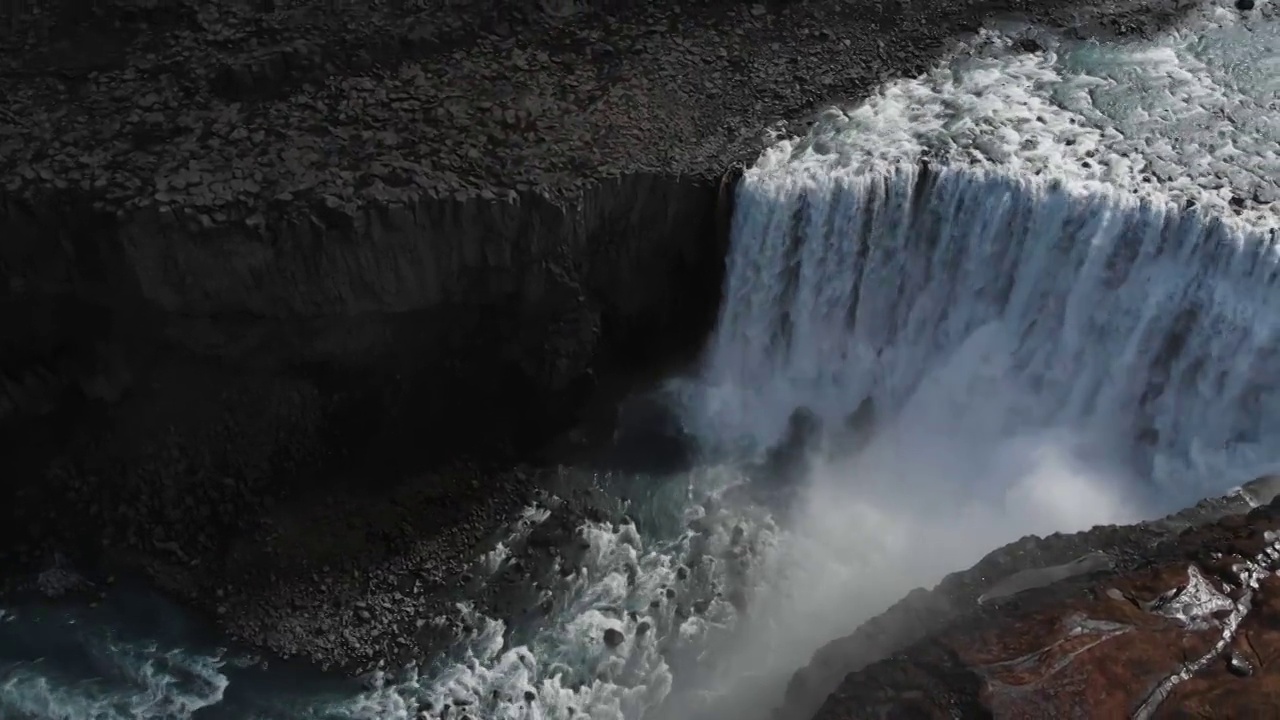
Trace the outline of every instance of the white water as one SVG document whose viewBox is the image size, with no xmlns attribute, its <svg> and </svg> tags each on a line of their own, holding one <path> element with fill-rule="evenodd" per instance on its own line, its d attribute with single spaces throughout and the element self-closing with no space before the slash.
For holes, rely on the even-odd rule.
<svg viewBox="0 0 1280 720">
<path fill-rule="evenodd" d="M 584 568 L 565 581 L 570 607 L 523 647 L 505 647 L 502 622 L 479 617 L 464 662 L 345 699 L 296 700 L 295 710 L 259 713 L 263 717 L 407 719 L 428 701 L 436 714 L 447 701 L 477 720 L 589 717 L 601 720 L 763 718 L 779 700 L 785 679 L 818 648 L 907 593 L 1019 536 L 1150 517 L 1225 490 L 1275 465 L 1280 444 L 1278 205 L 1232 205 L 1280 175 L 1280 29 L 1274 21 L 1239 22 L 1232 11 L 1216 10 L 1195 28 L 1152 42 L 1117 45 L 1063 44 L 1043 35 L 1044 52 L 1018 52 L 1007 34 L 985 34 L 969 50 L 921 78 L 894 82 L 859 107 L 828 113 L 805 139 L 782 139 L 746 174 L 739 190 L 724 310 L 700 378 L 682 386 L 688 420 L 703 440 L 731 458 L 777 440 L 793 408 L 807 406 L 835 427 L 868 395 L 884 419 L 869 447 L 851 458 L 838 453 L 820 462 L 788 516 L 725 499 L 743 478 L 733 462 L 698 469 L 636 500 L 642 528 L 592 525 L 582 529 L 592 548 Z M 16 712 L 36 686 L 0 684 L 0 711 Z M 118 717 L 69 704 L 33 717 Z M 602 642 L 605 628 L 621 629 L 626 641 L 611 650 Z M 500 548 L 484 560 L 491 571 L 507 560 Z M 42 677 L 25 665 L 19 680 Z"/>
<path fill-rule="evenodd" d="M 108 662 L 111 668 L 121 671 L 99 681 L 64 682 L 49 676 L 41 666 L 30 666 L 18 669 L 0 682 L 0 697 L 5 698 L 2 708 L 17 718 L 52 718 L 72 720 L 169 720 L 190 718 L 195 711 L 218 703 L 228 682 L 220 672 L 218 658 L 187 654 L 179 650 L 160 651 L 153 645 L 105 643 L 98 651 L 110 656 Z"/>
</svg>

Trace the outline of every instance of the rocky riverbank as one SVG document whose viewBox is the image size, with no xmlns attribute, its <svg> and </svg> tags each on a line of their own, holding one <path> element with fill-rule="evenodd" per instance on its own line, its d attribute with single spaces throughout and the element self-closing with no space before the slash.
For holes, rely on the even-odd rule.
<svg viewBox="0 0 1280 720">
<path fill-rule="evenodd" d="M 1166 519 L 1129 526 L 1107 526 L 1076 534 L 1029 537 L 993 552 L 971 569 L 948 576 L 933 590 L 918 589 L 851 635 L 828 644 L 792 680 L 779 718 L 812 717 L 816 720 L 876 717 L 1120 717 L 1249 716 L 1274 705 L 1267 667 L 1276 648 L 1269 628 L 1274 625 L 1277 541 L 1280 537 L 1280 478 L 1258 478 L 1231 495 L 1207 500 Z"/>
<path fill-rule="evenodd" d="M 348 667 L 415 651 L 407 637 L 454 593 L 486 541 L 536 499 L 546 473 L 510 469 L 578 420 L 585 399 L 635 368 L 694 351 L 716 309 L 736 163 L 754 157 L 773 128 L 830 101 L 858 98 L 885 78 L 920 72 L 954 35 L 1010 12 L 1094 33 L 1142 32 L 1175 18 L 1175 6 L 1012 2 L 714 3 L 542 7 L 424 1 L 385 4 L 156 2 L 106 3 L 15 18 L 0 43 L 0 405 L 0 429 L 14 450 L 6 461 L 17 488 L 0 521 L 4 567 L 46 567 L 58 551 L 81 567 L 146 571 L 155 582 L 213 612 L 236 635 L 281 652 Z M 596 503 L 581 487 L 560 521 L 570 526 Z"/>
</svg>

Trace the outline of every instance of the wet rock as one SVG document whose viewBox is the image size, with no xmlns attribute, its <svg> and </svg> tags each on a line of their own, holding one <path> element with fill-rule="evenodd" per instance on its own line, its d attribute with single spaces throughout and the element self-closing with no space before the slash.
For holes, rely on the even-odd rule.
<svg viewBox="0 0 1280 720">
<path fill-rule="evenodd" d="M 847 457 L 858 454 L 871 441 L 878 421 L 874 399 L 869 396 L 862 399 L 853 412 L 846 416 L 842 425 L 831 442 L 831 454 L 836 457 Z"/>
<path fill-rule="evenodd" d="M 1044 49 L 1040 42 L 1034 38 L 1028 37 L 1023 37 L 1015 41 L 1014 45 L 1019 51 L 1029 53 L 1042 52 Z"/>
<path fill-rule="evenodd" d="M 620 631 L 614 628 L 607 628 L 603 634 L 603 640 L 606 646 L 610 648 L 616 648 L 622 644 L 625 640 L 625 635 Z"/>
<path fill-rule="evenodd" d="M 36 579 L 36 588 L 44 596 L 51 599 L 58 599 L 70 594 L 92 589 L 92 584 L 71 567 L 67 558 L 59 554 L 55 557 L 54 562 L 51 566 L 40 572 Z"/>
<path fill-rule="evenodd" d="M 1234 675 L 1238 677 L 1248 677 L 1254 674 L 1253 666 L 1243 654 L 1237 651 L 1232 651 L 1227 658 L 1227 669 Z"/>
<path fill-rule="evenodd" d="M 789 418 L 786 432 L 778 444 L 769 450 L 764 461 L 757 474 L 768 486 L 787 486 L 804 477 L 809 467 L 811 457 L 821 439 L 822 425 L 820 418 L 808 408 L 800 407 L 793 411 Z"/>
<path fill-rule="evenodd" d="M 1280 186 L 1268 183 L 1261 183 L 1254 188 L 1253 201 L 1261 205 L 1271 204 L 1280 200 Z"/>
<path fill-rule="evenodd" d="M 1024 570 L 1005 578 L 978 597 L 977 602 L 983 604 L 998 601 L 1032 589 L 1045 587 L 1069 578 L 1109 569 L 1113 566 L 1112 558 L 1103 552 L 1094 552 L 1063 564 L 1049 567 Z"/>
<path fill-rule="evenodd" d="M 1280 618 L 1280 582 L 1273 573 L 1280 557 L 1280 502 L 1223 515 L 1193 507 L 1179 514 L 1186 521 L 1178 526 L 1154 523 L 1025 540 L 992 554 L 973 569 L 950 576 L 932 591 L 918 590 L 849 637 L 826 646 L 788 686 L 789 711 L 816 707 L 815 720 L 889 716 L 950 717 L 1151 717 L 1166 707 L 1207 716 L 1229 716 L 1268 706 L 1280 674 L 1258 660 L 1280 650 L 1280 641 L 1270 629 Z M 994 566 L 1007 562 L 1036 563 L 1008 575 L 996 609 L 991 590 L 978 594 Z M 1072 563 L 1051 562 L 1081 548 L 1091 551 Z"/>
<path fill-rule="evenodd" d="M 665 475 L 688 469 L 694 461 L 696 453 L 696 441 L 685 429 L 678 412 L 666 398 L 650 395 L 625 400 L 618 410 L 618 418 L 613 439 L 602 460 L 606 466 L 624 471 Z"/>
</svg>

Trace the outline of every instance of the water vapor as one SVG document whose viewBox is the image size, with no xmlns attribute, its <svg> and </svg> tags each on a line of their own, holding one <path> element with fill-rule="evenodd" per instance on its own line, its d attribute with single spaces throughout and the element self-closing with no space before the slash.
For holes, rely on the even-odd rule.
<svg viewBox="0 0 1280 720">
<path fill-rule="evenodd" d="M 1017 428 L 1017 419 L 1027 400 L 1027 390 L 1012 377 L 997 386 L 984 373 L 976 396 L 972 367 L 959 355 L 940 365 L 894 418 L 890 419 L 857 454 L 848 455 L 839 444 L 858 441 L 838 434 L 816 453 L 811 471 L 800 479 L 794 502 L 776 511 L 783 517 L 778 543 L 759 550 L 772 556 L 761 559 L 754 592 L 732 640 L 717 650 L 718 665 L 700 679 L 700 686 L 673 695 L 661 715 L 665 720 L 734 718 L 764 720 L 780 702 L 788 679 L 824 644 L 851 631 L 917 587 L 931 587 L 947 573 L 968 567 L 992 550 L 1029 534 L 1079 531 L 1101 524 L 1137 522 L 1150 514 L 1151 501 L 1123 449 L 1112 447 L 1104 428 Z"/>
</svg>

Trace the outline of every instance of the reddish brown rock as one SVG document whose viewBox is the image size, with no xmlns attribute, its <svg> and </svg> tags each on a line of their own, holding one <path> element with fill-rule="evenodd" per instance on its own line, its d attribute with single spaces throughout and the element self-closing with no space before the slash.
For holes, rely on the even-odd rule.
<svg viewBox="0 0 1280 720">
<path fill-rule="evenodd" d="M 1280 501 L 1192 528 L 1153 544 L 1143 557 L 1120 557 L 1114 568 L 1065 579 L 978 606 L 956 597 L 957 612 L 927 637 L 847 675 L 814 716 L 816 720 L 892 717 L 949 718 L 1257 718 L 1280 716 L 1280 580 L 1272 574 L 1280 565 Z"/>
</svg>

